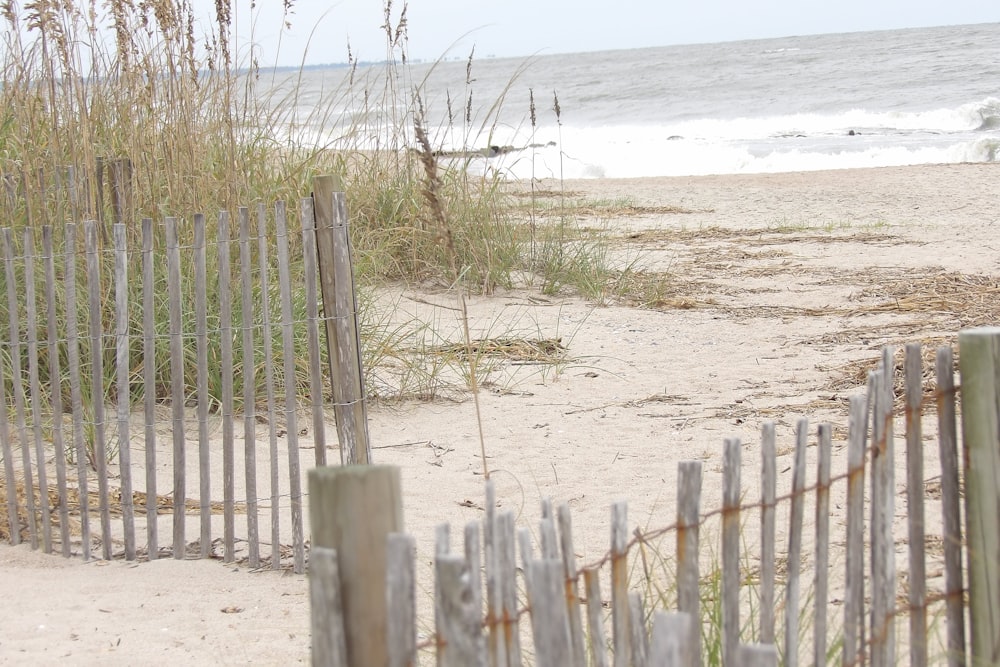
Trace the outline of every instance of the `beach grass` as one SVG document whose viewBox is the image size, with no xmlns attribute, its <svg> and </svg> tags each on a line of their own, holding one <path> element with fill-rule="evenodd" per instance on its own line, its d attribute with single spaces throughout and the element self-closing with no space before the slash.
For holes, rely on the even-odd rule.
<svg viewBox="0 0 1000 667">
<path fill-rule="evenodd" d="M 25 228 L 39 237 L 43 224 L 56 228 L 57 275 L 62 275 L 63 222 L 98 221 L 102 250 L 109 251 L 111 224 L 124 223 L 130 248 L 141 247 L 140 219 L 153 219 L 157 247 L 163 247 L 163 218 L 178 217 L 182 245 L 191 243 L 191 216 L 204 212 L 211 230 L 218 211 L 228 211 L 234 231 L 239 207 L 248 207 L 253 234 L 269 234 L 274 201 L 286 201 L 293 229 L 300 199 L 309 196 L 314 176 L 335 174 L 344 187 L 350 216 L 366 368 L 371 396 L 396 399 L 455 396 L 474 387 L 477 354 L 465 354 L 463 371 L 434 351 L 447 342 L 425 322 L 400 320 L 381 310 L 386 302 L 370 295 L 393 285 L 429 286 L 487 295 L 498 289 L 533 289 L 548 295 L 578 295 L 604 304 L 631 270 L 612 259 L 605 236 L 575 223 L 574 207 L 602 207 L 605 203 L 562 201 L 557 210 L 528 212 L 498 170 L 470 171 L 468 160 L 439 160 L 430 136 L 419 151 L 414 120 L 426 118 L 421 81 L 415 80 L 407 64 L 405 9 L 386 4 L 386 61 L 362 68 L 348 49 L 343 83 L 303 112 L 303 71 L 270 70 L 252 57 L 240 59 L 233 41 L 233 15 L 229 3 L 216 3 L 216 19 L 206 34 L 195 31 L 192 2 L 137 3 L 114 0 L 104 10 L 64 3 L 5 4 L 2 17 L 8 34 L 0 60 L 2 112 L 0 119 L 0 207 L 13 238 L 17 257 Z M 449 100 L 448 119 L 470 148 L 487 145 L 506 92 L 480 109 L 472 104 L 475 61 L 469 53 L 464 100 Z M 154 300 L 156 390 L 160 399 L 170 394 L 169 306 L 165 288 Z M 264 346 L 271 344 L 280 369 L 280 344 L 257 337 L 250 356 L 237 355 L 235 372 L 264 386 Z M 279 392 L 287 379 L 309 394 L 306 333 L 296 332 L 296 378 L 277 378 Z M 80 308 L 80 331 L 85 331 L 91 316 L 101 318 L 106 330 L 114 319 L 114 289 L 103 289 L 101 313 Z M 62 378 L 50 378 L 42 349 L 41 385 L 67 387 L 66 331 L 61 331 Z M 108 349 L 104 364 L 103 401 L 115 401 L 113 352 Z M 263 323 L 263 285 L 255 270 L 250 322 Z M 75 283 L 59 282 L 56 296 L 61 305 L 70 287 L 84 304 L 88 289 L 82 276 Z M 98 400 L 84 349 L 82 389 L 86 406 Z M 208 380 L 211 401 L 217 407 L 224 383 L 215 364 Z M 188 279 L 183 286 L 184 321 L 193 322 L 194 286 Z M 298 235 L 291 233 L 293 281 L 302 275 Z M 219 301 L 214 289 L 208 291 L 209 328 L 218 326 Z M 195 392 L 197 363 L 184 364 L 186 393 Z M 305 320 L 304 294 L 293 293 L 293 320 Z M 129 280 L 129 302 L 142 304 L 141 280 Z M 142 341 L 136 334 L 129 356 L 141 368 Z M 192 254 L 182 252 L 183 275 L 194 275 Z M 185 358 L 195 360 L 195 336 L 185 337 Z M 436 198 L 427 197 L 429 164 L 434 167 Z M 142 312 L 131 313 L 130 332 L 142 332 Z M 104 275 L 112 275 L 113 252 L 102 252 Z M 167 267 L 156 262 L 156 284 L 166 285 Z M 220 358 L 220 340 L 210 336 L 209 358 Z M 514 338 L 499 322 L 489 334 L 494 338 Z M 146 386 L 136 375 L 132 398 L 140 400 Z M 243 322 L 242 302 L 233 300 L 233 321 Z M 216 275 L 216 256 L 209 247 L 208 276 Z M 17 270 L 18 295 L 24 299 L 23 271 Z M 39 308 L 38 331 L 44 331 L 44 308 Z M 496 360 L 486 360 L 480 371 L 491 371 Z M 234 272 L 233 294 L 239 294 L 238 272 Z M 36 271 L 37 292 L 42 295 L 41 272 Z M 521 70 L 512 71 L 509 91 Z M 278 274 L 273 252 L 269 269 Z"/>
</svg>

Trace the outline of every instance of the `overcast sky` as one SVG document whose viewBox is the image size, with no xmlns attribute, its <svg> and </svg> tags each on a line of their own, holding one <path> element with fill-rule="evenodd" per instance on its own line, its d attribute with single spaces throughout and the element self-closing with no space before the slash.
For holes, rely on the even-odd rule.
<svg viewBox="0 0 1000 667">
<path fill-rule="evenodd" d="M 698 3 L 659 0 L 409 0 L 407 14 L 410 58 L 432 60 L 443 56 L 465 58 L 474 45 L 476 57 L 508 57 L 813 34 L 991 22 L 1000 21 L 999 0 L 840 0 L 702 0 Z M 378 0 L 295 0 L 290 30 L 281 30 L 281 0 L 256 0 L 254 41 L 260 45 L 260 65 L 289 65 L 310 64 L 346 62 L 348 39 L 355 56 L 361 60 L 385 59 L 383 3 Z M 250 24 L 249 0 L 235 1 L 240 41 L 245 44 Z M 192 0 L 210 16 L 213 0 Z M 403 4 L 397 0 L 393 6 L 394 23 Z"/>
</svg>

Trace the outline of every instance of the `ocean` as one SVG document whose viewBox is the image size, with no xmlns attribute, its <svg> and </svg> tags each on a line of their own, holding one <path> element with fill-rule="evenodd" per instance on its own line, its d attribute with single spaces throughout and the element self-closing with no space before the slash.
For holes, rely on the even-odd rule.
<svg viewBox="0 0 1000 667">
<path fill-rule="evenodd" d="M 601 178 L 778 172 L 921 164 L 996 161 L 1000 155 L 1000 23 L 812 36 L 503 59 L 456 57 L 435 63 L 412 63 L 400 68 L 393 99 L 407 99 L 406 90 L 419 89 L 431 144 L 446 159 L 459 159 L 473 171 L 494 170 L 513 178 Z M 312 68 L 296 74 L 298 117 L 313 123 L 311 140 L 334 146 L 347 124 L 367 137 L 368 146 L 387 145 L 384 128 L 413 109 L 402 102 L 392 110 L 373 101 L 385 98 L 384 66 L 358 69 L 349 83 L 344 68 Z M 321 124 L 314 121 L 317 105 L 329 106 Z M 393 139 L 410 144 L 413 135 Z"/>
</svg>

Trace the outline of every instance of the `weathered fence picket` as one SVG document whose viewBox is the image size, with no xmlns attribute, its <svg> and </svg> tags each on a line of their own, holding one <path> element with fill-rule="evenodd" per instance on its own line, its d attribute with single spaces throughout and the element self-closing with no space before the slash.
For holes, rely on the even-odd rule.
<svg viewBox="0 0 1000 667">
<path fill-rule="evenodd" d="M 481 613 L 483 603 L 482 586 L 482 574 L 479 565 L 482 561 L 481 554 L 480 525 L 478 521 L 471 521 L 466 524 L 464 532 L 464 555 L 466 562 L 470 564 L 468 576 L 470 580 L 470 590 L 473 597 L 470 604 Z"/>
<path fill-rule="evenodd" d="M 312 198 L 304 198 L 301 203 L 302 242 L 303 270 L 305 286 L 306 321 L 310 376 L 310 389 L 315 465 L 322 466 L 327 465 L 323 384 L 319 330 L 319 319 L 317 285 L 315 218 Z"/>
<path fill-rule="evenodd" d="M 256 449 L 256 364 L 253 357 L 254 343 L 254 306 L 249 208 L 241 207 L 239 211 L 239 234 L 242 320 L 242 365 L 244 429 L 243 435 L 244 449 L 245 490 L 247 509 L 247 541 L 249 553 L 248 560 L 251 568 L 260 567 Z"/>
<path fill-rule="evenodd" d="M 595 569 L 583 569 L 583 573 L 586 596 L 589 647 L 592 664 L 596 667 L 607 667 L 607 660 L 602 619 L 601 592 L 599 574 Z"/>
<path fill-rule="evenodd" d="M 233 339 L 231 253 L 230 219 L 228 212 L 222 211 L 218 218 L 218 274 L 217 289 L 219 297 L 219 309 L 221 397 L 220 411 L 222 422 L 223 489 L 224 526 L 223 531 L 224 551 L 223 560 L 228 563 L 235 561 L 235 491 L 234 366 Z"/>
<path fill-rule="evenodd" d="M 318 265 L 323 301 L 326 305 L 323 314 L 327 336 L 328 355 L 332 378 L 336 424 L 341 446 L 342 464 L 367 464 L 372 462 L 371 446 L 368 437 L 367 408 L 364 392 L 364 379 L 360 364 L 361 350 L 345 195 L 337 190 L 336 177 L 322 176 L 314 179 L 313 185 Z"/>
<path fill-rule="evenodd" d="M 884 356 L 882 369 L 876 373 L 873 382 L 872 409 L 871 540 L 871 645 L 871 663 L 873 667 L 892 667 L 894 663 L 892 659 L 894 639 L 894 620 L 890 615 L 894 604 L 895 574 L 892 529 L 894 486 L 892 427 L 891 421 L 892 403 L 891 388 L 893 383 L 891 355 L 887 355 L 889 364 Z"/>
<path fill-rule="evenodd" d="M 796 426 L 796 440 L 788 531 L 787 566 L 787 575 L 785 601 L 785 619 L 784 650 L 785 664 L 789 667 L 794 667 L 798 664 L 799 632 L 799 620 L 800 576 L 803 530 L 804 504 L 804 491 L 806 484 L 806 450 L 808 443 L 808 420 L 800 419 Z"/>
<path fill-rule="evenodd" d="M 965 638 L 965 611 L 962 566 L 962 538 L 957 430 L 955 402 L 954 361 L 951 347 L 939 347 L 936 354 L 935 369 L 937 388 L 935 395 L 938 423 L 939 458 L 941 470 L 942 524 L 945 573 L 945 593 L 947 636 L 947 659 L 949 667 L 960 667 L 966 663 Z"/>
<path fill-rule="evenodd" d="M 563 564 L 564 588 L 565 601 L 569 623 L 572 649 L 572 664 L 577 665 L 585 664 L 584 638 L 581 611 L 579 601 L 579 590 L 575 551 L 572 534 L 572 522 L 569 505 L 563 504 L 558 507 L 557 513 L 560 541 L 560 550 Z"/>
<path fill-rule="evenodd" d="M 508 667 L 519 667 L 522 663 L 520 635 L 520 619 L 518 607 L 515 556 L 516 552 L 515 539 L 515 524 L 513 512 L 507 511 L 498 515 L 498 546 L 497 575 L 500 582 L 502 635 L 504 651 Z"/>
<path fill-rule="evenodd" d="M 288 228 L 283 201 L 275 205 L 275 222 L 281 310 L 281 331 L 283 364 L 286 443 L 288 459 L 288 474 L 290 498 L 294 572 L 303 573 L 305 569 L 301 479 L 298 438 L 297 406 L 296 357 L 294 343 L 294 324 L 292 312 L 292 290 L 289 265 Z M 280 565 L 280 557 L 275 561 Z"/>
<path fill-rule="evenodd" d="M 818 453 L 815 514 L 815 552 L 813 586 L 814 609 L 813 620 L 813 643 L 812 664 L 817 665 L 825 665 L 827 656 L 829 563 L 829 546 L 830 488 L 832 457 L 832 431 L 829 424 L 824 423 L 818 426 Z"/>
<path fill-rule="evenodd" d="M 26 491 L 27 520 L 30 544 L 32 549 L 38 549 L 39 540 L 34 493 L 34 476 L 30 450 L 26 433 L 26 423 L 23 382 L 21 367 L 20 320 L 16 288 L 17 282 L 14 261 L 14 248 L 10 229 L 4 229 L 2 236 L 3 240 L 8 311 L 10 359 L 11 367 L 12 390 L 15 409 L 16 429 L 21 448 L 23 483 Z M 8 486 L 15 486 L 15 480 L 7 479 Z"/>
<path fill-rule="evenodd" d="M 864 588 L 864 516 L 865 448 L 868 418 L 868 396 L 856 395 L 850 398 L 848 421 L 846 536 L 845 534 L 846 556 L 843 638 L 843 656 L 841 664 L 845 667 L 861 663 L 860 657 L 865 643 Z"/>
<path fill-rule="evenodd" d="M 749 645 L 745 644 L 739 646 L 737 656 L 736 664 L 742 667 L 777 667 L 778 663 L 778 655 L 777 648 L 772 645 Z"/>
<path fill-rule="evenodd" d="M 280 527 L 281 519 L 280 510 L 281 492 L 278 465 L 279 457 L 277 431 L 277 426 L 273 418 L 268 418 L 267 422 L 268 444 L 268 459 L 270 502 L 271 547 L 270 562 L 272 570 L 280 568 Z M 276 408 L 276 400 L 274 376 L 274 359 L 271 305 L 269 290 L 265 289 L 258 294 L 262 316 L 261 339 L 264 355 L 264 378 L 266 411 L 269 416 L 274 415 Z M 266 210 L 262 202 L 257 208 L 258 270 L 258 278 L 263 285 L 270 285 L 269 270 Z"/>
<path fill-rule="evenodd" d="M 196 379 L 196 411 L 198 427 L 199 497 L 199 552 L 201 559 L 210 556 L 212 539 L 211 522 L 211 461 L 208 422 L 209 399 L 208 392 L 208 340 L 207 309 L 207 274 L 206 223 L 204 214 L 196 214 L 193 219 L 194 242 L 193 247 L 195 274 L 194 292 L 196 355 L 197 362 Z"/>
<path fill-rule="evenodd" d="M 55 257 L 52 227 L 46 224 L 43 228 L 43 254 L 45 278 L 47 346 L 49 377 L 61 377 L 61 371 L 58 347 L 58 316 L 56 310 L 56 296 Z M 63 414 L 62 391 L 50 393 L 51 407 L 55 424 L 52 430 L 52 442 L 54 451 L 57 480 L 57 491 L 59 499 L 66 498 L 68 493 L 67 476 L 67 458 L 62 426 Z M 67 557 L 71 556 L 71 550 L 68 502 L 59 502 L 60 539 L 62 556 Z M 0 405 L 7 405 L 2 393 L 0 392 Z M 2 428 L 6 432 L 6 423 Z"/>
<path fill-rule="evenodd" d="M 485 501 L 483 521 L 483 549 L 486 615 L 488 623 L 487 638 L 487 655 L 490 667 L 507 667 L 506 655 L 503 650 L 502 633 L 497 629 L 502 627 L 501 623 L 502 613 L 502 602 L 498 572 L 499 553 L 498 548 L 499 540 L 497 522 L 495 483 L 488 476 L 485 481 Z"/>
<path fill-rule="evenodd" d="M 925 537 L 923 441 L 921 428 L 922 394 L 922 376 L 923 368 L 921 347 L 919 343 L 912 343 L 905 346 L 904 367 L 905 428 L 907 476 L 907 508 L 909 552 L 909 569 L 908 582 L 910 667 L 924 667 L 928 664 L 927 643 Z"/>
<path fill-rule="evenodd" d="M 613 657 L 614 667 L 627 667 L 631 658 L 629 646 L 631 634 L 629 628 L 627 544 L 628 540 L 627 509 L 627 502 L 616 502 L 611 509 L 611 597 L 613 640 L 616 651 Z"/>
<path fill-rule="evenodd" d="M 156 432 L 156 375 L 155 346 L 156 335 L 155 322 L 155 297 L 156 291 L 153 246 L 153 220 L 145 217 L 141 223 L 143 338 L 143 350 L 144 432 L 146 505 L 147 553 L 150 560 L 159 559 L 159 545 L 157 495 Z"/>
<path fill-rule="evenodd" d="M 32 437 L 35 448 L 35 459 L 42 523 L 43 548 L 46 553 L 52 553 L 52 532 L 50 504 L 42 429 L 42 402 L 39 369 L 36 286 L 34 268 L 34 249 L 33 234 L 26 228 L 24 235 L 24 274 L 26 313 L 25 319 L 28 357 L 30 402 L 31 406 Z"/>
<path fill-rule="evenodd" d="M 959 333 L 963 447 L 966 463 L 966 537 L 967 541 L 969 606 L 971 611 L 970 644 L 971 665 L 1000 663 L 1000 611 L 997 607 L 1000 596 L 1000 503 L 1000 426 L 1000 327 L 988 327 L 963 331 Z"/>
<path fill-rule="evenodd" d="M 776 462 L 776 435 L 774 421 L 767 421 L 762 425 L 761 444 L 761 564 L 760 587 L 760 642 L 771 643 L 775 642 L 774 620 L 775 598 L 775 584 L 776 486 L 777 481 Z"/>
<path fill-rule="evenodd" d="M 184 409 L 185 405 L 182 307 L 180 255 L 177 222 L 176 218 L 166 218 L 167 267 L 168 271 L 169 326 L 171 369 L 171 392 L 173 475 L 173 498 L 186 499 L 186 447 Z M 185 527 L 186 508 L 184 502 L 175 502 L 173 509 L 173 558 L 184 559 L 186 550 Z"/>
<path fill-rule="evenodd" d="M 400 533 L 389 534 L 387 542 L 386 562 L 387 574 L 387 640 L 389 652 L 388 659 L 388 667 L 412 667 L 417 664 L 416 631 L 417 618 L 415 593 L 416 585 L 415 562 L 415 541 L 411 536 Z"/>
<path fill-rule="evenodd" d="M 126 560 L 136 560 L 136 547 L 132 475 L 130 422 L 132 402 L 131 397 L 131 370 L 129 345 L 128 260 L 125 225 L 117 222 L 112 229 L 115 249 L 115 328 L 116 398 L 117 405 L 119 478 L 121 486 L 121 499 L 125 554 Z"/>
<path fill-rule="evenodd" d="M 562 599 L 563 584 L 562 567 L 560 560 L 543 557 L 526 563 L 528 574 L 526 579 L 529 604 L 531 608 L 531 620 L 537 664 L 555 667 L 572 667 L 572 650 L 566 609 Z"/>
<path fill-rule="evenodd" d="M 470 565 L 463 556 L 440 552 L 435 559 L 435 572 L 436 590 L 435 613 L 438 623 L 438 664 L 442 667 L 486 667 L 485 645 L 480 620 L 480 609 L 473 604 L 477 598 L 471 591 Z"/>
<path fill-rule="evenodd" d="M 20 527 L 18 519 L 16 484 L 7 483 L 5 488 L 7 508 L 7 524 L 11 544 L 16 545 L 20 543 Z M 5 480 L 17 480 L 13 461 L 13 453 L 10 443 L 10 437 L 7 422 L 0 423 L 0 442 L 4 463 Z M 5 399 L 5 391 L 0 382 L 0 401 Z"/>
<path fill-rule="evenodd" d="M 311 614 L 311 646 L 314 665 L 322 665 L 332 667 L 346 667 L 351 664 L 347 657 L 346 637 L 343 613 L 343 603 L 336 549 L 315 545 L 311 552 L 309 579 Z"/>
<path fill-rule="evenodd" d="M 723 482 L 721 544 L 722 570 L 722 659 L 724 665 L 734 664 L 736 649 L 739 643 L 740 571 L 740 545 L 741 443 L 738 438 L 727 438 L 724 443 L 723 456 Z"/>
<path fill-rule="evenodd" d="M 694 623 L 690 615 L 682 612 L 669 613 L 657 611 L 654 617 L 650 649 L 650 661 L 652 665 L 677 665 L 682 666 L 693 665 L 691 639 Z"/>
<path fill-rule="evenodd" d="M 91 556 L 91 544 L 89 486 L 87 470 L 88 457 L 84 434 L 84 414 L 81 385 L 80 345 L 78 335 L 78 315 L 76 285 L 76 235 L 77 225 L 71 223 L 66 226 L 66 247 L 64 257 L 64 278 L 67 288 L 65 292 L 67 332 L 67 349 L 72 415 L 74 448 L 77 466 L 77 488 L 81 518 L 81 548 L 83 559 L 87 562 Z"/>
<path fill-rule="evenodd" d="M 677 544 L 676 549 L 678 610 L 689 615 L 693 619 L 701 619 L 700 587 L 700 502 L 702 486 L 702 463 L 698 461 L 683 461 L 678 466 L 677 505 Z M 701 630 L 696 621 L 691 626 L 691 635 L 689 651 L 691 660 L 696 664 L 701 664 L 702 660 Z"/>
<path fill-rule="evenodd" d="M 632 662 L 633 667 L 647 667 L 649 663 L 649 648 L 645 625 L 645 612 L 643 606 L 642 597 L 640 593 L 634 591 L 629 594 L 629 612 L 630 642 Z"/>
<path fill-rule="evenodd" d="M 104 347 L 102 317 L 102 290 L 97 231 L 97 222 L 88 220 L 85 224 L 86 265 L 88 292 L 90 357 L 91 361 L 91 402 L 93 434 L 93 447 L 91 451 L 97 474 L 101 531 L 102 558 L 108 561 L 112 556 L 112 535 L 107 462 L 108 458 L 106 430 L 104 374 L 103 367 Z M 181 464 L 178 469 L 175 461 L 175 497 L 184 499 L 183 436 L 183 419 L 174 422 L 180 433 L 179 444 L 175 433 L 175 445 L 181 456 Z M 183 392 L 179 391 L 173 396 L 174 404 L 181 404 L 174 410 L 183 416 Z M 178 254 L 174 259 L 177 267 L 176 284 L 172 279 L 171 284 L 180 285 L 179 260 Z M 175 547 L 183 556 L 183 536 L 181 532 L 181 541 L 175 540 Z M 178 333 L 180 329 L 178 296 Z M 176 372 L 176 377 L 180 378 L 183 372 Z M 168 219 L 168 237 L 171 226 Z M 173 255 L 168 254 L 168 263 Z M 182 363 L 177 353 L 178 363 Z"/>
<path fill-rule="evenodd" d="M 20 529 L 18 517 L 17 502 L 16 475 L 14 465 L 14 456 L 9 429 L 9 421 L 3 418 L 0 422 L 0 445 L 3 453 L 6 485 L 7 515 L 10 539 L 12 545 L 20 544 Z M 12 268 L 11 263 L 7 261 L 5 252 L 5 272 L 8 288 L 8 296 L 10 296 L 12 283 L 11 272 Z M 0 405 L 7 406 L 5 382 L 0 382 Z M 25 487 L 30 487 L 29 469 L 27 465 L 23 468 L 25 477 L 24 481 Z M 33 507 L 29 504 L 29 513 Z M 4 243 L 5 249 L 8 244 Z"/>
</svg>

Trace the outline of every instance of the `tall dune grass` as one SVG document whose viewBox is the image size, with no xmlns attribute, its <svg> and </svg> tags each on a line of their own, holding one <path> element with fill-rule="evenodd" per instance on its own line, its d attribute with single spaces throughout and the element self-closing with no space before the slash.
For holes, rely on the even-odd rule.
<svg viewBox="0 0 1000 667">
<path fill-rule="evenodd" d="M 191 0 L 73 2 L 38 1 L 0 4 L 0 18 L 5 24 L 0 66 L 0 212 L 18 240 L 21 229 L 88 220 L 100 220 L 107 248 L 110 222 L 121 221 L 128 227 L 131 247 L 139 248 L 140 219 L 177 216 L 186 222 L 201 211 L 212 221 L 221 209 L 235 217 L 239 206 L 270 208 L 277 199 L 288 202 L 294 230 L 298 199 L 308 195 L 314 175 L 339 175 L 347 194 L 359 284 L 364 291 L 391 282 L 450 285 L 486 293 L 498 288 L 540 283 L 547 293 L 577 288 L 600 301 L 609 285 L 606 254 L 598 242 L 583 252 L 562 230 L 541 234 L 525 221 L 501 174 L 487 170 L 475 176 L 460 159 L 439 164 L 438 212 L 424 198 L 426 173 L 414 139 L 414 119 L 431 115 L 421 107 L 423 81 L 414 80 L 406 55 L 406 10 L 385 2 L 386 60 L 375 67 L 361 67 L 345 43 L 347 62 L 343 80 L 310 106 L 304 105 L 303 71 L 270 70 L 248 50 L 235 52 L 233 3 L 217 0 L 214 24 L 197 24 Z M 473 103 L 473 59 L 470 53 L 462 101 L 448 97 L 447 124 L 470 146 L 487 146 L 499 111 L 517 82 L 517 69 L 501 97 L 480 107 Z M 383 341 L 380 313 L 361 313 L 367 364 L 400 354 L 407 337 L 394 327 Z M 168 340 L 159 336 L 155 368 L 168 373 Z M 110 349 L 105 364 L 105 400 L 112 400 L 114 367 Z M 81 314 L 113 322 L 113 291 L 106 288 L 103 313 Z M 437 388 L 399 385 L 399 394 L 433 396 Z M 166 289 L 156 301 L 156 321 L 167 327 Z M 447 219 L 452 242 L 445 248 L 440 242 L 439 219 Z M 236 363 L 256 367 L 264 356 L 262 343 L 252 356 Z M 293 318 L 305 318 L 305 301 L 296 294 Z M 304 366 L 295 380 L 304 394 L 309 390 Z M 134 280 L 130 302 L 141 303 L 141 284 Z M 131 359 L 142 360 L 141 339 L 136 335 Z M 254 321 L 262 321 L 261 299 L 255 299 Z M 214 376 L 208 381 L 214 396 L 223 383 Z M 44 377 L 47 365 L 42 363 L 42 382 L 54 387 L 57 379 Z M 191 363 L 188 384 L 194 391 L 196 370 Z M 141 314 L 136 314 L 131 330 L 141 332 Z M 298 358 L 307 359 L 303 331 Z M 75 286 L 81 300 L 87 292 L 82 280 Z M 156 379 L 165 396 L 169 377 Z M 587 255 L 568 263 L 567 252 Z M 158 280 L 165 281 L 166 268 L 157 266 Z M 194 303 L 193 293 L 186 293 L 185 308 Z M 233 317 L 243 318 L 237 298 Z M 210 296 L 210 319 L 218 311 Z M 136 378 L 136 396 L 141 396 L 142 382 Z M 302 275 L 298 262 L 291 275 Z"/>
</svg>

